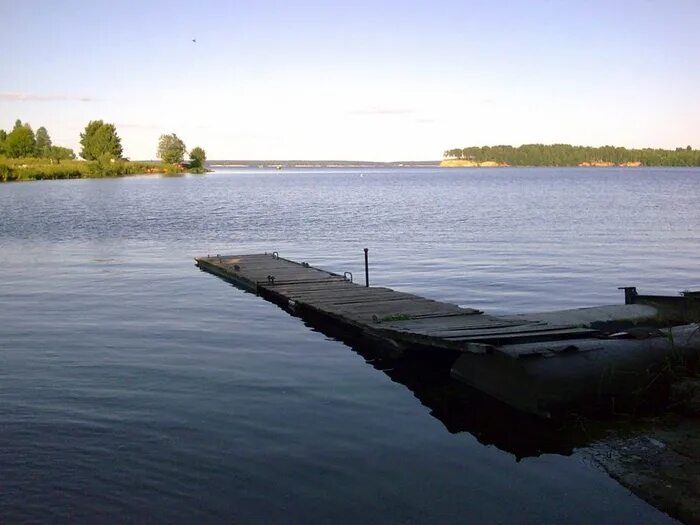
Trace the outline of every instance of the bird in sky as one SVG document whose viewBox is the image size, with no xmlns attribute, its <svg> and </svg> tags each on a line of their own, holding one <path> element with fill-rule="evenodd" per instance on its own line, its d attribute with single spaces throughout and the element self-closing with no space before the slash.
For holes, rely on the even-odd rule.
<svg viewBox="0 0 700 525">
<path fill-rule="evenodd" d="M 192 42 L 195 43 L 196 43 L 196 39 L 192 39 Z"/>
</svg>

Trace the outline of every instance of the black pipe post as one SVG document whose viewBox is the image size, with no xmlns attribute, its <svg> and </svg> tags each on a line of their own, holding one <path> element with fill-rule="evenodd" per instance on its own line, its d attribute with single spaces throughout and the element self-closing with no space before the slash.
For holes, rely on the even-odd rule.
<svg viewBox="0 0 700 525">
<path fill-rule="evenodd" d="M 368 258 L 368 248 L 364 248 L 365 271 L 366 287 L 369 287 L 369 279 Z"/>
<path fill-rule="evenodd" d="M 625 304 L 634 304 L 637 296 L 638 295 L 636 287 L 620 287 L 617 289 L 624 290 L 625 296 Z"/>
</svg>

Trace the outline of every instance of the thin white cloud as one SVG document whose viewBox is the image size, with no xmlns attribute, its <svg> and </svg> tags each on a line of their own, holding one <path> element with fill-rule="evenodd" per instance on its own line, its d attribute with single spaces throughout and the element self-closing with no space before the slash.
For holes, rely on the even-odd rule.
<svg viewBox="0 0 700 525">
<path fill-rule="evenodd" d="M 94 101 L 95 99 L 90 97 L 66 95 L 54 94 L 39 94 L 19 92 L 0 92 L 0 100 L 9 101 L 42 101 L 46 102 L 57 101 L 67 101 L 90 102 Z"/>
<path fill-rule="evenodd" d="M 350 111 L 349 114 L 354 115 L 385 115 L 389 116 L 396 115 L 405 115 L 414 113 L 414 110 L 410 109 L 379 106 L 373 106 L 373 107 L 358 109 Z"/>
</svg>

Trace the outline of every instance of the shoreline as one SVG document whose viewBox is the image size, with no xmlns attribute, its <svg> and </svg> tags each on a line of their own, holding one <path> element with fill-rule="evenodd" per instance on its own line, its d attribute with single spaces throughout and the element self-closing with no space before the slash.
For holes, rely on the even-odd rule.
<svg viewBox="0 0 700 525">
<path fill-rule="evenodd" d="M 15 182 L 52 180 L 99 178 L 115 178 L 129 176 L 158 174 L 163 175 L 176 175 L 188 173 L 205 173 L 212 170 L 205 168 L 188 168 L 182 165 L 171 165 L 149 161 L 126 161 L 120 160 L 107 163 L 101 163 L 93 161 L 67 160 L 55 163 L 47 162 L 43 159 L 26 158 L 20 159 L 8 159 L 0 158 L 0 182 Z"/>
<path fill-rule="evenodd" d="M 473 168 L 486 168 L 509 167 L 523 168 L 528 167 L 553 168 L 572 167 L 581 167 L 604 168 L 613 167 L 636 168 L 642 168 L 657 167 L 661 168 L 680 167 L 699 167 L 697 166 L 683 166 L 661 165 L 647 166 L 638 161 L 621 163 L 617 164 L 616 163 L 599 161 L 589 162 L 582 162 L 578 164 L 556 165 L 525 165 L 502 163 L 494 161 L 485 161 L 481 162 L 472 160 L 458 159 L 446 159 L 441 161 L 439 167 L 444 168 L 462 168 L 466 167 Z"/>
</svg>

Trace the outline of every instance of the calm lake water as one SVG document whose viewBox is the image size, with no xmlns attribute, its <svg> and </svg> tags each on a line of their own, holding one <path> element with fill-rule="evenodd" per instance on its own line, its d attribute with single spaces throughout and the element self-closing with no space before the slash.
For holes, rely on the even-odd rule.
<svg viewBox="0 0 700 525">
<path fill-rule="evenodd" d="M 362 248 L 369 247 L 372 283 L 498 313 L 558 309 L 624 301 L 618 286 L 637 285 L 641 293 L 672 293 L 700 286 L 700 169 L 534 169 L 481 170 L 395 169 L 282 170 L 222 170 L 203 176 L 54 181 L 0 185 L 0 306 L 0 521 L 72 523 L 668 523 L 672 520 L 627 491 L 584 459 L 586 442 L 562 443 L 552 434 L 534 432 L 515 414 L 466 389 L 457 388 L 428 366 L 393 362 L 319 332 L 275 306 L 196 269 L 191 258 L 200 254 L 279 251 L 282 256 L 362 277 Z"/>
</svg>

